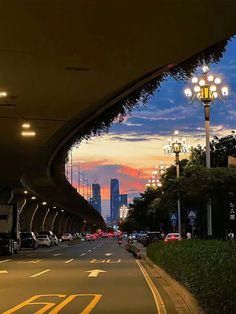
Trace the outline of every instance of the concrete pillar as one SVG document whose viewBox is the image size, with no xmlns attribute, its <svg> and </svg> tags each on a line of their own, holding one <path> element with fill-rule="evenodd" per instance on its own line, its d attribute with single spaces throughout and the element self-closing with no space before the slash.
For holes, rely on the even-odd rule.
<svg viewBox="0 0 236 314">
<path fill-rule="evenodd" d="M 17 208 L 19 212 L 19 214 L 21 214 L 23 209 L 26 204 L 27 200 L 26 199 L 23 195 L 14 195 L 11 201 L 11 203 L 15 203 L 17 204 Z"/>
<path fill-rule="evenodd" d="M 54 223 L 56 218 L 58 214 L 58 211 L 57 211 L 53 209 L 51 209 L 46 217 L 44 227 L 45 230 L 49 230 L 53 231 L 54 227 Z"/>
<path fill-rule="evenodd" d="M 34 201 L 28 200 L 23 208 L 21 212 L 21 230 L 24 231 L 32 231 L 32 225 L 35 214 L 38 208 L 38 203 Z"/>
<path fill-rule="evenodd" d="M 68 229 L 68 225 L 70 221 L 70 217 L 67 213 L 67 215 L 64 220 L 63 227 L 64 230 L 61 232 L 69 232 Z"/>
<path fill-rule="evenodd" d="M 54 222 L 54 229 L 53 231 L 59 236 L 61 236 L 62 232 L 63 233 L 62 229 L 63 221 L 65 217 L 64 212 L 59 212 L 59 213 L 56 218 Z"/>
<path fill-rule="evenodd" d="M 35 214 L 34 217 L 32 225 L 32 231 L 37 232 L 42 231 L 43 225 L 45 221 L 45 217 L 48 213 L 48 208 L 49 207 L 40 205 Z"/>
<path fill-rule="evenodd" d="M 48 215 L 50 211 L 50 208 L 48 208 L 46 213 L 45 214 L 42 224 L 42 231 L 47 231 L 49 230 L 45 229 L 45 222 Z"/>
</svg>

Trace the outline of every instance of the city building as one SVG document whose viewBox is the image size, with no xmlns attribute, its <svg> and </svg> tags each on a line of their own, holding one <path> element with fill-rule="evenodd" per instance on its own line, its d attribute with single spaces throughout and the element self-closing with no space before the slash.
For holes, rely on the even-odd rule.
<svg viewBox="0 0 236 314">
<path fill-rule="evenodd" d="M 110 215 L 106 215 L 106 223 L 107 225 L 111 225 L 111 216 Z"/>
<path fill-rule="evenodd" d="M 90 203 L 101 215 L 101 191 L 100 184 L 96 183 L 93 183 L 92 186 L 92 198 L 90 199 Z"/>
<path fill-rule="evenodd" d="M 119 207 L 124 206 L 122 205 L 127 206 L 128 204 L 128 195 L 126 194 L 120 194 L 119 197 Z"/>
<path fill-rule="evenodd" d="M 119 199 L 119 183 L 118 179 L 114 178 L 115 179 L 111 179 L 110 186 L 110 210 L 111 220 L 112 224 L 117 223 L 115 222 L 119 220 L 119 210 L 120 206 Z"/>
</svg>

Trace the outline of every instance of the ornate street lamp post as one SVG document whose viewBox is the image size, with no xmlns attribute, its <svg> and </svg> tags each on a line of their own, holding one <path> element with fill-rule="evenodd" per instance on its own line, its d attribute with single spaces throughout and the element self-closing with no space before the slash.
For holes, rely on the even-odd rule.
<svg viewBox="0 0 236 314">
<path fill-rule="evenodd" d="M 192 89 L 188 88 L 185 89 L 185 95 L 189 100 L 190 103 L 193 103 L 195 99 L 199 102 L 204 106 L 205 123 L 206 143 L 206 167 L 210 169 L 210 139 L 209 135 L 210 125 L 210 105 L 215 103 L 216 99 L 220 99 L 221 102 L 225 102 L 228 95 L 228 88 L 221 85 L 221 78 L 213 75 L 209 73 L 210 68 L 206 65 L 202 67 L 203 74 L 199 77 L 192 77 L 192 83 L 193 85 Z M 213 236 L 212 235 L 212 216 L 211 203 L 211 199 L 209 199 L 207 205 L 207 232 L 209 237 Z"/>
<path fill-rule="evenodd" d="M 167 154 L 175 153 L 176 170 L 176 174 L 177 178 L 180 176 L 179 161 L 180 163 L 179 154 L 182 153 L 188 153 L 190 149 L 189 145 L 186 144 L 186 139 L 184 138 L 183 137 L 182 142 L 178 137 L 178 131 L 175 131 L 175 138 L 173 142 L 172 143 L 170 139 L 168 140 L 168 144 L 164 146 L 164 152 Z M 178 194 L 177 206 L 178 210 L 178 231 L 180 234 L 181 236 L 181 213 L 180 198 Z"/>
</svg>

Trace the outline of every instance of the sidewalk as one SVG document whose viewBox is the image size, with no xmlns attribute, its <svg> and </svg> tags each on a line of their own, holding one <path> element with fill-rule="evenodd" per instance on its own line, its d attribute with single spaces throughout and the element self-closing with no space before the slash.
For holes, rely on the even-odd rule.
<svg viewBox="0 0 236 314">
<path fill-rule="evenodd" d="M 176 310 L 177 308 L 178 313 L 192 314 L 196 314 L 203 313 L 199 307 L 197 301 L 193 295 L 179 283 L 174 279 L 167 273 L 162 269 L 156 265 L 147 257 L 146 252 L 146 247 L 136 241 L 132 244 L 139 250 L 141 259 L 142 259 L 143 263 L 149 272 L 155 277 L 156 277 L 157 281 L 161 287 L 163 287 L 165 291 L 176 305 Z"/>
</svg>

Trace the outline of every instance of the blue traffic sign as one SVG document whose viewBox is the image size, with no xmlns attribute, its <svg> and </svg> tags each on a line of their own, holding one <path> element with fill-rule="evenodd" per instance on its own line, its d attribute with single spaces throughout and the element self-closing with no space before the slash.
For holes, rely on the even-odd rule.
<svg viewBox="0 0 236 314">
<path fill-rule="evenodd" d="M 197 217 L 196 211 L 192 210 L 190 210 L 188 214 L 188 218 L 191 219 L 191 218 L 196 219 Z"/>
<path fill-rule="evenodd" d="M 189 218 L 189 224 L 193 226 L 195 225 L 195 218 Z"/>
<path fill-rule="evenodd" d="M 177 214 L 175 213 L 170 213 L 170 220 L 172 221 L 176 221 L 177 219 Z"/>
</svg>

